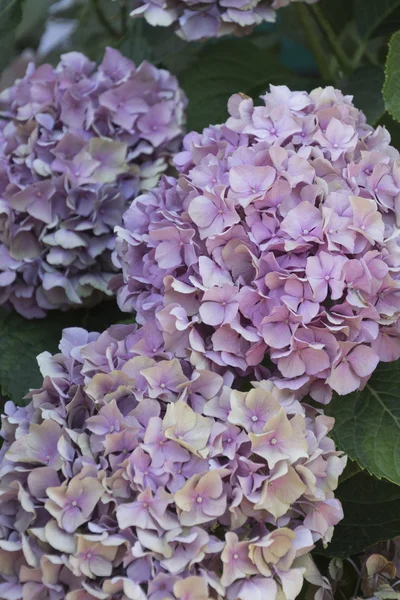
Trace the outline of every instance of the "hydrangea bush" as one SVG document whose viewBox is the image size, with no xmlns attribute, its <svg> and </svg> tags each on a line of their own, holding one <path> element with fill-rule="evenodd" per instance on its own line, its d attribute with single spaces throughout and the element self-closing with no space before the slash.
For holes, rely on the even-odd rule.
<svg viewBox="0 0 400 600">
<path fill-rule="evenodd" d="M 184 137 L 184 150 L 175 157 L 179 178 L 165 177 L 155 189 L 137 198 L 124 216 L 124 228 L 119 227 L 116 264 L 122 264 L 124 283 L 119 282 L 119 303 L 122 310 L 137 311 L 137 321 L 142 323 L 154 313 L 168 350 L 180 357 L 189 357 L 198 368 L 231 368 L 244 375 L 262 363 L 270 368 L 278 388 L 296 390 L 326 404 L 333 393 L 346 394 L 364 386 L 379 361 L 393 361 L 400 357 L 399 315 L 400 305 L 399 278 L 400 255 L 399 218 L 400 177 L 398 151 L 391 147 L 389 134 L 383 127 L 372 128 L 350 98 L 331 87 L 307 92 L 293 92 L 284 86 L 273 87 L 263 98 L 263 106 L 255 106 L 251 98 L 238 94 L 229 99 L 229 118 L 224 125 L 207 127 L 201 134 L 193 132 Z"/>
<path fill-rule="evenodd" d="M 399 63 L 400 59 L 399 2 L 368 0 L 102 0 L 55 2 L 0 1 L 0 443 L 0 600 L 381 600 L 400 597 L 399 443 L 400 325 L 400 142 Z M 188 95 L 188 136 L 182 137 Z M 128 318 L 120 323 L 116 299 Z M 269 92 L 254 103 L 251 98 L 269 87 Z M 22 59 L 26 69 L 14 71 Z"/>
<path fill-rule="evenodd" d="M 228 368 L 221 374 L 193 367 L 188 360 L 180 361 L 164 348 L 160 333 L 151 322 L 139 330 L 135 325 L 115 325 L 100 335 L 77 328 L 65 330 L 58 355 L 45 352 L 37 358 L 44 378 L 42 389 L 31 391 L 29 405 L 20 408 L 8 401 L 2 421 L 3 446 L 0 457 L 0 597 L 9 600 L 44 598 L 55 600 L 126 599 L 133 600 L 175 600 L 238 599 L 294 600 L 300 592 L 305 572 L 310 566 L 309 552 L 317 541 L 330 542 L 334 527 L 342 518 L 342 507 L 333 494 L 346 461 L 328 436 L 334 421 L 263 379 L 241 392 Z"/>
<path fill-rule="evenodd" d="M 114 226 L 120 224 L 124 210 L 139 191 L 153 186 L 167 166 L 170 154 L 177 148 L 182 129 L 186 99 L 175 78 L 167 72 L 144 62 L 138 67 L 114 49 L 108 48 L 99 68 L 81 53 L 73 52 L 63 55 L 56 69 L 46 64 L 36 68 L 32 63 L 23 78 L 0 95 L 0 304 L 9 304 L 26 317 L 43 317 L 47 310 L 94 302 L 110 292 L 107 285 L 115 270 L 110 257 L 115 244 Z"/>
<path fill-rule="evenodd" d="M 256 25 L 265 22 L 275 22 L 277 10 L 294 2 L 305 2 L 309 4 L 317 2 L 319 0 L 254 0 L 250 3 L 246 0 L 209 0 L 205 3 L 198 0 L 181 0 L 175 1 L 153 0 L 134 0 L 134 7 L 131 13 L 132 18 L 144 17 L 149 24 L 157 26 L 169 26 L 173 24 L 179 36 L 188 41 L 198 40 L 217 37 L 229 34 L 242 35 L 249 34 Z"/>
</svg>

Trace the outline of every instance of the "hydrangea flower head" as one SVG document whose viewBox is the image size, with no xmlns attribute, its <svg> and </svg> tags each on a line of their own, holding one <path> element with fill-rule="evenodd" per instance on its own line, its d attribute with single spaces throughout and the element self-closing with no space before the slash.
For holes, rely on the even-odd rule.
<svg viewBox="0 0 400 600">
<path fill-rule="evenodd" d="M 318 540 L 328 543 L 343 512 L 334 492 L 346 461 L 328 436 L 334 420 L 295 399 L 295 395 L 278 390 L 269 380 L 260 381 L 245 392 L 233 388 L 233 376 L 227 369 L 218 373 L 193 367 L 188 360 L 178 361 L 162 347 L 158 330 L 150 321 L 145 327 L 118 325 L 99 335 L 77 328 L 65 330 L 58 354 L 43 353 L 38 359 L 44 379 L 41 389 L 30 392 L 31 401 L 24 409 L 7 402 L 2 420 L 3 445 L 0 456 L 0 597 L 9 600 L 44 598 L 55 600 L 252 600 L 254 595 L 272 600 L 296 600 L 308 571 L 309 552 Z"/>
<path fill-rule="evenodd" d="M 114 227 L 120 224 L 124 210 L 139 191 L 155 185 L 181 135 L 186 100 L 174 76 L 145 62 L 138 67 L 112 48 L 107 48 L 102 64 L 98 67 L 81 54 L 74 52 L 62 56 L 60 64 L 54 69 L 49 65 L 29 66 L 25 76 L 0 95 L 0 304 L 11 304 L 26 317 L 43 317 L 47 309 L 66 308 L 86 302 L 92 302 L 109 293 L 108 282 L 115 272 L 110 257 L 115 244 Z"/>
<path fill-rule="evenodd" d="M 265 22 L 275 22 L 277 10 L 294 2 L 305 2 L 309 4 L 317 2 L 319 0 L 254 0 L 250 3 L 246 0 L 209 0 L 205 3 L 198 0 L 161 1 L 157 0 L 134 0 L 131 16 L 135 18 L 144 17 L 149 24 L 155 26 L 167 26 L 174 25 L 179 36 L 188 41 L 218 37 L 229 34 L 244 35 L 251 33 L 255 26 Z"/>
<path fill-rule="evenodd" d="M 242 374 L 262 365 L 269 367 L 278 387 L 309 393 L 316 401 L 329 402 L 333 390 L 342 395 L 363 387 L 380 360 L 391 361 L 400 357 L 399 317 L 400 313 L 399 267 L 400 263 L 400 162 L 386 129 L 367 126 L 365 116 L 353 106 L 351 98 L 332 88 L 314 90 L 310 94 L 272 86 L 259 107 L 240 93 L 229 99 L 230 116 L 224 125 L 207 127 L 201 134 L 190 132 L 184 140 L 184 150 L 175 157 L 179 178 L 164 178 L 158 188 L 135 199 L 125 216 L 125 227 L 119 230 L 118 261 L 123 267 L 124 282 L 118 293 L 121 310 L 137 312 L 138 323 L 154 313 L 168 349 L 214 371 L 227 366 Z"/>
</svg>

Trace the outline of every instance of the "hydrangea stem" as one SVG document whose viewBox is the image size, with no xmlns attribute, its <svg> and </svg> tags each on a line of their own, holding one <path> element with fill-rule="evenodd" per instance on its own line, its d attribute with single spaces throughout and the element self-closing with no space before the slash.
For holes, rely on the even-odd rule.
<svg viewBox="0 0 400 600">
<path fill-rule="evenodd" d="M 330 24 L 325 17 L 319 6 L 315 5 L 311 5 L 310 8 L 321 30 L 324 34 L 334 53 L 341 67 L 346 74 L 352 72 L 353 66 L 351 61 L 346 54 L 339 42 L 335 33 Z"/>
<path fill-rule="evenodd" d="M 319 40 L 318 32 L 316 32 L 314 20 L 308 11 L 306 6 L 302 4 L 297 4 L 298 13 L 304 29 L 307 35 L 307 39 L 318 66 L 321 76 L 328 81 L 331 79 L 331 73 L 329 60 L 326 53 Z"/>
</svg>

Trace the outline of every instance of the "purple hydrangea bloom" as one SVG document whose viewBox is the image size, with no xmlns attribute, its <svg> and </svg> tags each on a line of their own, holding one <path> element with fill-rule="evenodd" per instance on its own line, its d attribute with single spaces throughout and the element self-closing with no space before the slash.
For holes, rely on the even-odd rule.
<svg viewBox="0 0 400 600">
<path fill-rule="evenodd" d="M 155 26 L 169 26 L 173 24 L 179 36 L 187 41 L 191 41 L 223 36 L 228 34 L 243 35 L 251 33 L 255 26 L 265 22 L 274 22 L 276 18 L 276 10 L 294 2 L 305 2 L 309 4 L 317 2 L 319 0 L 255 0 L 251 2 L 244 0 L 208 0 L 204 2 L 197 0 L 180 0 L 176 1 L 152 0 L 134 0 L 131 17 L 137 18 L 144 17 L 149 24 Z"/>
<path fill-rule="evenodd" d="M 308 571 L 309 553 L 319 539 L 326 545 L 343 515 L 340 503 L 333 495 L 346 462 L 329 435 L 335 421 L 264 379 L 247 387 L 249 391 L 234 390 L 232 373 L 224 367 L 217 372 L 193 367 L 188 359 L 179 361 L 161 347 L 145 350 L 141 341 L 154 338 L 154 325 L 150 322 L 140 330 L 136 325 L 115 325 L 99 336 L 75 327 L 64 331 L 59 354 L 44 353 L 37 358 L 44 378 L 42 388 L 29 392 L 30 402 L 24 409 L 7 402 L 1 432 L 4 441 L 0 457 L 0 596 L 6 600 L 41 598 L 56 600 L 212 600 L 252 600 L 254 596 L 271 600 L 296 600 Z"/>
<path fill-rule="evenodd" d="M 400 358 L 400 293 L 399 289 L 400 243 L 400 185 L 399 154 L 390 144 L 389 134 L 383 127 L 373 129 L 348 97 L 330 87 L 306 93 L 273 86 L 260 107 L 239 93 L 229 100 L 230 117 L 224 125 L 207 127 L 201 134 L 190 132 L 184 140 L 184 149 L 175 157 L 179 178 L 165 177 L 156 189 L 137 198 L 126 213 L 117 244 L 117 264 L 122 264 L 123 280 L 115 281 L 121 310 L 136 311 L 139 324 L 153 314 L 168 349 L 190 359 L 192 364 L 213 370 L 227 366 L 243 376 L 263 362 L 281 389 L 299 390 L 302 397 L 308 392 L 316 401 L 329 402 L 333 390 L 342 395 L 363 387 L 380 360 L 389 362 Z"/>
<path fill-rule="evenodd" d="M 43 317 L 48 309 L 66 309 L 72 305 L 95 302 L 111 292 L 107 286 L 115 271 L 110 257 L 115 245 L 114 226 L 121 224 L 122 214 L 139 191 L 151 188 L 167 166 L 170 155 L 177 149 L 182 131 L 186 99 L 174 76 L 145 62 L 138 67 L 114 49 L 108 48 L 99 68 L 82 54 L 72 52 L 62 56 L 60 64 L 54 69 L 49 65 L 29 66 L 25 76 L 0 95 L 0 304 L 8 304 L 28 318 Z"/>
</svg>

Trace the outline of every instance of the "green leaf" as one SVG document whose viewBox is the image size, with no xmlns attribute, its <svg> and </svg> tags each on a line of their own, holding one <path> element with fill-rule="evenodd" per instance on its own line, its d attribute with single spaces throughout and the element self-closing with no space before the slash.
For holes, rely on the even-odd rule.
<svg viewBox="0 0 400 600">
<path fill-rule="evenodd" d="M 339 487 L 335 494 L 342 502 L 344 514 L 344 520 L 336 526 L 333 539 L 324 553 L 334 557 L 346 557 L 362 551 L 373 544 L 383 541 L 390 540 L 400 535 L 400 487 L 385 481 L 380 481 L 364 472 L 360 472 L 345 481 Z"/>
<path fill-rule="evenodd" d="M 342 474 L 339 479 L 339 484 L 340 484 L 354 476 L 358 473 L 362 471 L 361 470 L 359 466 L 355 461 L 349 460 L 348 460 L 345 468 Z"/>
<path fill-rule="evenodd" d="M 400 24 L 400 0 L 355 0 L 355 8 L 354 12 L 359 30 L 364 39 L 368 39 L 380 35 L 384 35 L 396 31 Z"/>
<path fill-rule="evenodd" d="M 400 121 L 400 31 L 398 31 L 392 37 L 389 44 L 389 50 L 386 63 L 386 78 L 383 91 L 386 106 L 391 115 L 398 121 Z"/>
<path fill-rule="evenodd" d="M 284 83 L 289 85 L 290 71 L 280 64 L 276 55 L 270 49 L 264 53 L 249 41 L 245 40 L 217 42 L 205 48 L 188 68 L 181 73 L 180 82 L 189 97 L 188 120 L 188 130 L 200 130 L 211 123 L 218 123 L 227 119 L 227 102 L 232 93 L 241 92 L 251 95 L 255 89 L 262 89 L 265 93 L 269 83 L 276 84 Z"/>
<path fill-rule="evenodd" d="M 0 393 L 10 397 L 17 404 L 23 404 L 23 398 L 29 390 L 41 386 L 42 377 L 39 371 L 36 360 L 37 355 L 46 350 L 52 353 L 56 352 L 64 328 L 75 326 L 83 327 L 91 331 L 102 331 L 112 324 L 126 317 L 125 313 L 121 313 L 114 302 L 107 302 L 97 307 L 89 310 L 74 310 L 64 313 L 56 311 L 49 313 L 46 319 L 29 321 L 14 313 L 8 315 L 0 323 Z"/>
<path fill-rule="evenodd" d="M 385 112 L 385 105 L 382 93 L 382 89 L 385 77 L 383 69 L 377 66 L 369 65 L 371 66 L 364 66 L 356 70 L 346 82 L 342 86 L 343 93 L 354 95 L 354 104 L 366 114 L 368 122 L 373 126 Z"/>
<path fill-rule="evenodd" d="M 15 54 L 15 49 L 16 29 L 22 17 L 22 7 L 21 0 L 0 0 L 0 72 L 8 65 Z"/>
<path fill-rule="evenodd" d="M 339 447 L 362 467 L 379 478 L 383 477 L 399 485 L 400 483 L 400 361 L 392 363 L 381 363 L 363 391 L 350 394 L 345 397 L 335 396 L 332 401 L 326 408 L 326 413 L 335 418 L 334 436 Z"/>
<path fill-rule="evenodd" d="M 22 20 L 19 24 L 16 35 L 19 47 L 29 47 L 36 48 L 39 44 L 46 26 L 49 8 L 51 7 L 55 0 L 24 0 L 23 7 Z"/>
<path fill-rule="evenodd" d="M 149 62 L 153 62 L 153 51 L 146 38 L 145 32 L 146 24 L 144 20 L 140 19 L 130 21 L 127 33 L 119 45 L 119 49 L 122 54 L 136 63 L 139 64 L 144 60 L 148 60 Z"/>
</svg>

